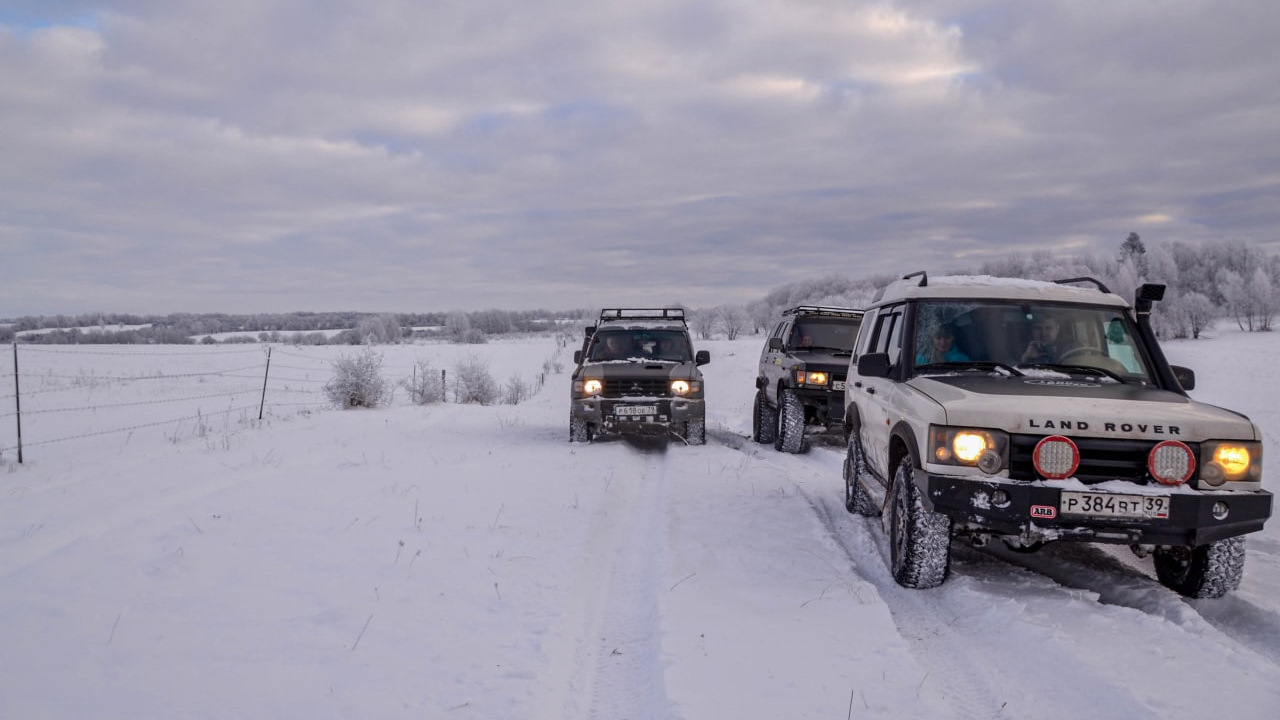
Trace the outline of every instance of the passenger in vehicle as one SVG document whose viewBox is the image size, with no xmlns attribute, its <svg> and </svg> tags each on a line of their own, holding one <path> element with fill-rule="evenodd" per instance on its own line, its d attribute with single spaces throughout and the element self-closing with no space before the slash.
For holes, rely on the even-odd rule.
<svg viewBox="0 0 1280 720">
<path fill-rule="evenodd" d="M 965 362 L 970 360 L 967 354 L 955 347 L 955 335 L 953 329 L 943 324 L 935 330 L 928 345 L 922 345 L 916 357 L 916 364 L 920 365 L 950 362 Z"/>
</svg>

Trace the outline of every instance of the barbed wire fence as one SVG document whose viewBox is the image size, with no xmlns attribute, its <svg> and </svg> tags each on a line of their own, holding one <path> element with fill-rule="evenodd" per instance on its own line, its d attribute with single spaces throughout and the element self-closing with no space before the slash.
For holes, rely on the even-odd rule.
<svg viewBox="0 0 1280 720">
<path fill-rule="evenodd" d="M 333 353 L 313 354 L 277 346 L 229 349 L 213 348 L 194 350 L 99 350 L 94 346 L 77 346 L 73 349 L 14 344 L 10 368 L 0 363 L 0 460 L 8 457 L 22 463 L 27 448 L 167 426 L 174 429 L 165 437 L 177 443 L 186 427 L 187 436 L 207 436 L 218 417 L 228 428 L 234 416 L 238 425 L 249 427 L 270 418 L 336 407 L 325 388 L 335 375 Z M 493 402 L 515 405 L 542 391 L 548 374 L 563 372 L 559 346 L 530 382 L 514 374 Z M 382 370 L 399 379 L 391 384 L 408 389 L 416 387 L 417 375 L 431 364 L 420 360 L 412 364 L 383 364 Z M 464 391 L 443 367 L 440 371 L 441 402 L 458 402 Z M 158 407 L 174 408 L 158 420 L 155 411 Z M 259 355 L 259 360 L 249 364 L 247 355 Z M 75 365 L 87 359 L 89 368 Z M 171 371 L 176 364 L 183 372 Z"/>
</svg>

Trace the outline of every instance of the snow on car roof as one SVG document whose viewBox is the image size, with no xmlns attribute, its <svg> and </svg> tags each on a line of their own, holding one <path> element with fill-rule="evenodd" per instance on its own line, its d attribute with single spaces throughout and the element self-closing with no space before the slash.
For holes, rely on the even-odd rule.
<svg viewBox="0 0 1280 720">
<path fill-rule="evenodd" d="M 921 279 L 915 275 L 888 284 L 874 304 L 879 305 L 898 300 L 922 298 L 937 299 L 999 299 L 1072 302 L 1126 307 L 1130 304 L 1120 296 L 1089 285 L 1068 285 L 1046 281 L 986 276 L 954 275 L 927 278 L 925 285 L 921 285 Z"/>
</svg>

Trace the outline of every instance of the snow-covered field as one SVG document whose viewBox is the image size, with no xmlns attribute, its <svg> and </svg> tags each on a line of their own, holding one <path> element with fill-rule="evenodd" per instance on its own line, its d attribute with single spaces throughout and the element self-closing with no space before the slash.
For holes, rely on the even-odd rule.
<svg viewBox="0 0 1280 720">
<path fill-rule="evenodd" d="M 15 463 L 12 356 L 0 360 L 0 559 L 0 719 L 349 718 L 606 719 L 955 718 L 1274 718 L 1280 705 L 1280 522 L 1251 537 L 1243 587 L 1224 600 L 1188 601 L 1158 585 L 1148 564 L 1122 548 L 1062 544 L 1028 556 L 956 546 L 951 580 L 933 591 L 910 591 L 894 585 L 885 566 L 886 543 L 873 522 L 844 512 L 838 450 L 821 446 L 792 457 L 749 442 L 752 381 L 761 338 L 697 343 L 708 350 L 708 445 L 620 441 L 567 443 L 567 369 L 521 405 L 411 405 L 402 389 L 388 408 L 342 412 L 325 408 L 321 391 L 331 360 L 353 349 L 274 347 L 262 421 L 263 347 L 20 347 L 25 463 Z M 1280 334 L 1241 334 L 1225 328 L 1217 339 L 1166 343 L 1171 360 L 1198 370 L 1197 398 L 1242 410 L 1264 427 L 1270 457 L 1279 457 L 1280 406 L 1273 359 L 1280 353 Z M 388 377 L 407 378 L 420 358 L 450 370 L 467 353 L 486 359 L 497 382 L 540 375 L 547 361 L 573 354 L 547 337 L 475 346 L 413 345 L 381 347 Z"/>
</svg>

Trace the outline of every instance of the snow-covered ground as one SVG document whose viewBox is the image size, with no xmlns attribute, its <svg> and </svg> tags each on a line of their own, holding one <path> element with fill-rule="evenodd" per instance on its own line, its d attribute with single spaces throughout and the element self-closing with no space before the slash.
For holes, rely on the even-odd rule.
<svg viewBox="0 0 1280 720">
<path fill-rule="evenodd" d="M 843 511 L 839 451 L 819 445 L 806 455 L 787 456 L 749 441 L 752 381 L 761 338 L 697 343 L 708 350 L 708 445 L 621 441 L 567 443 L 568 372 L 549 374 L 541 391 L 521 405 L 411 405 L 402 389 L 388 408 L 342 412 L 320 405 L 329 361 L 354 349 L 274 347 L 262 421 L 257 420 L 265 372 L 263 347 L 20 347 L 25 463 L 15 463 L 11 356 L 0 360 L 0 504 L 0 719 L 347 718 L 605 719 L 952 718 L 1274 718 L 1280 705 L 1280 523 L 1250 537 L 1243 587 L 1224 600 L 1188 601 L 1158 585 L 1148 564 L 1122 548 L 1062 544 L 1028 556 L 956 546 L 952 577 L 939 589 L 912 592 L 894 584 L 883 562 L 888 547 L 875 524 Z M 1224 330 L 1217 339 L 1167 343 L 1170 359 L 1198 370 L 1196 397 L 1249 413 L 1267 433 L 1267 455 L 1279 458 L 1280 406 L 1274 368 L 1280 336 Z M 485 359 L 499 384 L 516 375 L 529 381 L 573 352 L 547 337 L 475 346 L 413 345 L 381 347 L 388 377 L 407 378 L 421 358 L 449 371 L 463 355 Z"/>
</svg>

